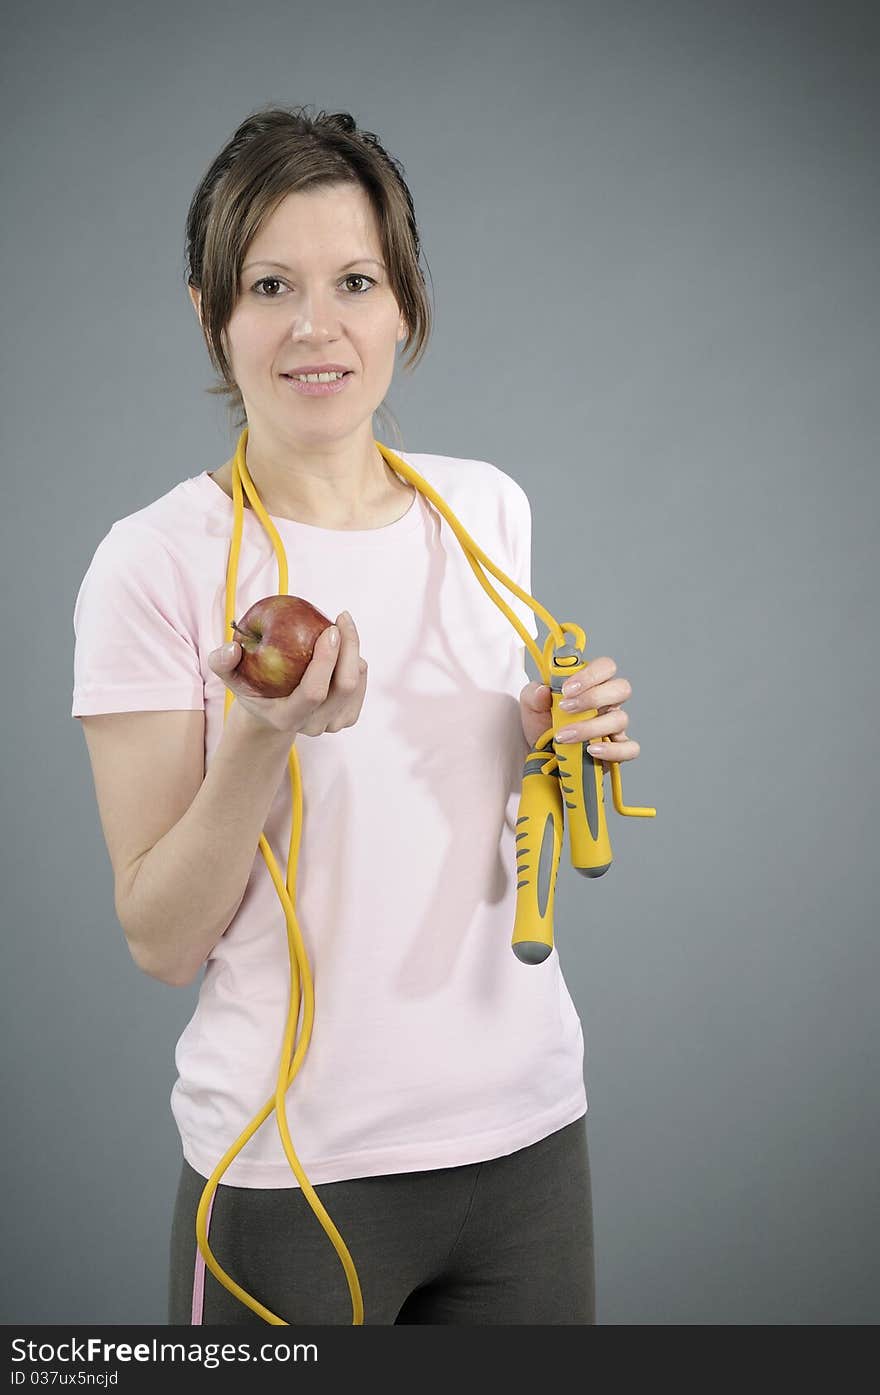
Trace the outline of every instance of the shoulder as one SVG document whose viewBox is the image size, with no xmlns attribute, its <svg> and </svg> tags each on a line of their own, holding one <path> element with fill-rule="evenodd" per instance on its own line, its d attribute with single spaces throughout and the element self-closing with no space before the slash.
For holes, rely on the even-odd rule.
<svg viewBox="0 0 880 1395">
<path fill-rule="evenodd" d="M 174 486 L 164 494 L 114 521 L 96 546 L 91 565 L 106 570 L 120 567 L 149 579 L 153 570 L 183 572 L 188 554 L 187 538 L 192 536 L 194 513 L 187 491 L 191 481 L 185 480 Z"/>
<path fill-rule="evenodd" d="M 168 494 L 114 521 L 98 542 L 81 578 L 74 605 L 74 628 L 90 614 L 136 617 L 141 621 L 154 614 L 170 620 L 181 630 L 192 628 L 195 612 L 193 567 L 187 563 L 187 513 L 175 499 L 176 487 Z"/>
<path fill-rule="evenodd" d="M 192 479 L 186 479 L 179 482 L 160 496 L 117 520 L 110 529 L 124 538 L 140 539 L 140 546 L 165 546 L 168 551 L 174 551 L 178 540 L 191 525 L 194 512 Z"/>
<path fill-rule="evenodd" d="M 519 509 L 528 508 L 529 502 L 525 490 L 513 476 L 495 463 L 483 459 L 454 457 L 433 453 L 399 451 L 400 455 L 442 493 L 444 486 L 465 493 L 472 492 L 505 500 Z"/>
<path fill-rule="evenodd" d="M 178 574 L 178 563 L 161 532 L 129 517 L 116 521 L 99 541 L 90 560 L 87 574 L 105 583 L 115 579 L 130 586 L 136 582 L 156 585 L 161 577 Z"/>
</svg>

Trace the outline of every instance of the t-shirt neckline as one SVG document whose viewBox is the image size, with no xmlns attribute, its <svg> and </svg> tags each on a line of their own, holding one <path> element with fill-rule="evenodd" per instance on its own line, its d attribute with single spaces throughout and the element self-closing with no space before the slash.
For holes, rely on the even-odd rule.
<svg viewBox="0 0 880 1395">
<path fill-rule="evenodd" d="M 280 535 L 288 535 L 303 543 L 313 540 L 325 547 L 377 546 L 384 545 L 415 530 L 420 523 L 422 502 L 421 491 L 417 489 L 406 513 L 389 524 L 369 529 L 330 529 L 271 514 L 267 515 Z M 211 476 L 207 468 L 186 482 L 194 488 L 200 499 L 208 509 L 226 519 L 231 529 L 234 522 L 234 502 Z M 244 508 L 244 530 L 255 526 L 264 534 L 263 524 L 250 506 Z"/>
</svg>

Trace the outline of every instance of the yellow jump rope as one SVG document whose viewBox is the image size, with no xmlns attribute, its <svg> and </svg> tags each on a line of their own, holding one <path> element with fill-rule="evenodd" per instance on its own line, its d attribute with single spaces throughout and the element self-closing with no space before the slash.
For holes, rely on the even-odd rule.
<svg viewBox="0 0 880 1395">
<path fill-rule="evenodd" d="M 517 818 L 517 891 L 512 950 L 524 964 L 541 963 L 553 949 L 552 919 L 556 877 L 562 849 L 563 809 L 568 812 L 569 846 L 572 865 L 585 876 L 599 877 L 611 866 L 612 853 L 606 824 L 602 759 L 593 757 L 582 742 L 554 743 L 554 732 L 574 720 L 588 720 L 598 715 L 595 709 L 576 714 L 559 713 L 562 682 L 585 665 L 586 632 L 573 622 L 560 622 L 493 564 L 472 539 L 428 482 L 383 443 L 374 442 L 387 464 L 434 504 L 453 530 L 480 585 L 505 614 L 526 645 L 552 695 L 552 724 L 537 740 L 526 758 Z M 353 1325 L 363 1325 L 364 1307 L 357 1272 L 346 1245 L 304 1173 L 291 1141 L 285 1110 L 285 1095 L 301 1066 L 310 1042 L 314 1015 L 314 992 L 309 966 L 295 911 L 296 875 L 302 819 L 302 783 L 297 750 L 294 743 L 288 752 L 293 816 L 285 881 L 264 833 L 258 842 L 285 912 L 291 969 L 290 1003 L 274 1097 L 269 1099 L 220 1161 L 204 1187 L 196 1217 L 197 1243 L 206 1265 L 222 1285 L 269 1324 L 290 1325 L 242 1289 L 218 1264 L 208 1244 L 207 1226 L 212 1199 L 224 1172 L 274 1109 L 287 1160 L 312 1208 L 339 1255 L 352 1297 Z M 246 465 L 247 427 L 239 437 L 232 468 L 234 523 L 227 570 L 225 621 L 227 638 L 234 639 L 235 599 L 244 512 L 242 486 L 273 544 L 278 564 L 278 594 L 289 594 L 285 548 L 257 493 Z M 550 630 L 542 651 L 486 578 L 482 566 L 541 617 Z M 618 763 L 610 763 L 614 805 L 619 815 L 654 818 L 656 809 L 624 806 Z M 305 997 L 302 1030 L 293 1053 L 294 1038 L 300 1010 L 300 970 Z M 235 695 L 226 688 L 224 722 Z M 566 630 L 575 637 L 567 643 Z"/>
</svg>

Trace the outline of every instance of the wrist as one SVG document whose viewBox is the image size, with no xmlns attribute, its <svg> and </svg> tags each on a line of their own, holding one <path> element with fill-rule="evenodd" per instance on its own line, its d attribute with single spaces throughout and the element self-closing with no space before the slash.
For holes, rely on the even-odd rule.
<svg viewBox="0 0 880 1395">
<path fill-rule="evenodd" d="M 236 738 L 255 750 L 263 750 L 286 753 L 295 742 L 296 731 L 284 731 L 263 722 L 238 701 L 234 699 L 226 718 L 226 727 L 232 730 Z"/>
</svg>

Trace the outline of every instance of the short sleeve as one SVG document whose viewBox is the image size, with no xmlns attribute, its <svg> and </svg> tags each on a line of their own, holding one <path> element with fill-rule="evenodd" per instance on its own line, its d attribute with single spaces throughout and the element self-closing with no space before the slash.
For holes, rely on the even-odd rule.
<svg viewBox="0 0 880 1395">
<path fill-rule="evenodd" d="M 152 531 L 115 524 L 100 542 L 80 586 L 74 606 L 74 682 L 71 716 L 145 710 L 205 709 L 204 686 L 191 612 L 192 608 L 179 567 L 161 541 Z"/>
<path fill-rule="evenodd" d="M 512 578 L 520 588 L 533 596 L 531 576 L 531 543 L 532 525 L 530 501 L 523 488 L 510 476 L 516 525 L 513 531 L 513 545 L 514 567 Z M 511 606 L 533 639 L 537 641 L 538 634 L 537 623 L 534 612 L 531 607 L 510 593 L 509 600 Z"/>
</svg>

